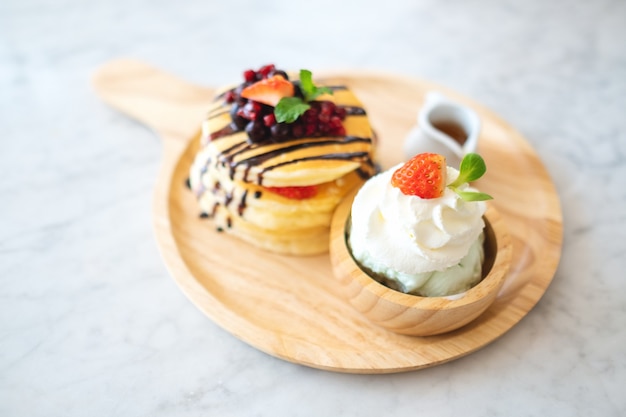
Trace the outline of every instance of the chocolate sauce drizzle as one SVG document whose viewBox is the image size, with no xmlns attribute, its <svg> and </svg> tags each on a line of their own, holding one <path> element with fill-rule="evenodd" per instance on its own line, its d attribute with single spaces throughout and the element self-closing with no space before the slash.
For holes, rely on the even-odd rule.
<svg viewBox="0 0 626 417">
<path fill-rule="evenodd" d="M 342 137 L 304 138 L 295 138 L 289 141 L 295 143 L 269 151 L 256 153 L 263 147 L 276 146 L 275 142 L 261 143 L 251 143 L 246 140 L 246 136 L 242 134 L 242 139 L 228 148 L 223 150 L 218 158 L 214 162 L 216 166 L 228 167 L 230 179 L 234 179 L 237 169 L 242 166 L 244 167 L 243 176 L 243 182 L 254 182 L 261 186 L 263 182 L 263 177 L 266 172 L 288 165 L 304 161 L 329 160 L 356 161 L 362 165 L 355 171 L 362 179 L 366 179 L 375 174 L 378 170 L 369 153 L 364 151 L 352 152 L 340 152 L 315 155 L 302 158 L 297 158 L 266 166 L 257 171 L 257 177 L 253 179 L 248 178 L 251 168 L 256 167 L 282 154 L 289 153 L 308 148 L 330 146 L 345 146 L 356 143 L 372 143 L 373 139 L 369 137 L 346 136 Z M 234 201 L 233 193 L 220 191 L 219 183 L 215 183 L 213 194 L 223 193 L 223 200 L 215 202 L 210 213 L 205 213 L 204 217 L 214 218 L 220 205 L 226 207 Z M 210 134 L 209 140 L 219 140 L 241 132 L 234 124 L 230 123 L 221 129 Z M 346 116 L 365 116 L 366 112 L 362 107 L 338 105 L 346 110 Z M 247 206 L 248 191 L 246 188 L 237 204 L 237 214 L 242 217 Z M 229 112 L 231 106 L 226 105 L 213 110 L 208 115 L 209 119 L 216 118 Z M 338 85 L 328 87 L 334 91 L 347 89 L 347 87 Z M 253 156 L 234 161 L 247 152 L 254 152 Z M 232 220 L 228 215 L 225 220 L 227 229 L 232 226 Z M 228 90 L 216 97 L 215 101 L 221 100 Z M 263 194 L 257 190 L 253 196 L 258 199 Z M 207 170 L 211 160 L 207 160 L 202 172 Z M 223 227 L 218 226 L 217 231 L 224 231 Z"/>
<path fill-rule="evenodd" d="M 237 208 L 238 213 L 240 217 L 243 216 L 244 211 L 247 206 L 246 201 L 248 193 L 248 190 L 246 189 L 243 194 Z"/>
<path fill-rule="evenodd" d="M 210 134 L 210 140 L 214 140 L 222 138 L 231 135 L 235 133 L 241 132 L 233 123 L 229 124 L 223 128 Z"/>
<path fill-rule="evenodd" d="M 363 108 L 355 106 L 349 106 L 341 105 L 337 107 L 340 107 L 346 110 L 346 115 L 351 116 L 362 116 L 366 115 L 366 111 Z"/>
<path fill-rule="evenodd" d="M 302 149 L 314 147 L 320 147 L 334 145 L 346 145 L 358 142 L 367 143 L 371 143 L 371 139 L 351 136 L 337 138 L 313 141 L 300 143 L 258 154 L 235 162 L 235 157 L 247 151 L 260 148 L 265 145 L 242 143 L 234 146 L 222 152 L 222 154 L 219 159 L 221 164 L 229 167 L 229 176 L 233 180 L 238 166 L 245 166 L 243 178 L 243 182 L 250 182 L 249 173 L 250 169 L 282 154 L 294 152 Z M 259 173 L 255 182 L 262 186 L 262 178 L 264 172 L 283 166 L 304 161 L 319 160 L 347 160 L 366 162 L 370 158 L 367 152 L 348 152 L 344 153 L 339 153 L 325 154 L 303 158 L 298 158 L 265 167 Z"/>
</svg>

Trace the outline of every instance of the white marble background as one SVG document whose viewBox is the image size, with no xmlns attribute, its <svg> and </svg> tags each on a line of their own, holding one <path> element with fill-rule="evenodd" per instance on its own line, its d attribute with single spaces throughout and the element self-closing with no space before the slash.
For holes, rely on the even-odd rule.
<svg viewBox="0 0 626 417">
<path fill-rule="evenodd" d="M 501 416 L 626 416 L 626 127 L 626 2 L 618 0 L 439 1 L 431 0 L 293 1 L 33 0 L 1 0 L 0 9 L 0 416 L 9 416 Z M 108 60 L 122 56 L 137 58 L 199 84 L 216 85 L 234 80 L 245 68 L 273 61 L 285 68 L 337 69 L 363 67 L 429 79 L 446 85 L 495 110 L 528 138 L 548 167 L 562 200 L 565 229 L 562 261 L 550 288 L 535 309 L 517 326 L 493 344 L 463 359 L 417 372 L 378 376 L 336 374 L 299 366 L 270 357 L 237 340 L 204 317 L 178 290 L 158 255 L 151 228 L 152 189 L 160 158 L 160 142 L 149 130 L 102 104 L 94 95 L 88 81 L 93 70 Z"/>
</svg>

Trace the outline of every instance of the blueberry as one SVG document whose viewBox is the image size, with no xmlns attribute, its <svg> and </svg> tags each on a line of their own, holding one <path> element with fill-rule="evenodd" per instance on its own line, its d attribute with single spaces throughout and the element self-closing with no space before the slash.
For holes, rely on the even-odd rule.
<svg viewBox="0 0 626 417">
<path fill-rule="evenodd" d="M 264 124 L 262 120 L 254 120 L 256 121 L 251 121 L 246 125 L 245 130 L 248 135 L 250 142 L 255 143 L 259 143 L 269 139 L 270 135 L 270 130 Z"/>
<path fill-rule="evenodd" d="M 270 128 L 271 132 L 272 138 L 277 141 L 281 141 L 290 138 L 291 134 L 291 128 L 289 124 L 285 123 L 277 123 Z"/>
<path fill-rule="evenodd" d="M 234 105 L 233 105 L 230 111 L 230 114 L 233 125 L 235 126 L 237 130 L 242 130 L 245 128 L 249 121 L 243 117 L 239 116 L 237 113 L 240 108 L 240 106 L 236 104 Z"/>
<path fill-rule="evenodd" d="M 304 99 L 304 94 L 299 84 L 299 82 L 293 82 L 294 90 L 294 96 L 299 98 Z"/>
<path fill-rule="evenodd" d="M 272 74 L 270 75 L 279 75 L 286 79 L 287 80 L 289 80 L 289 78 L 286 72 L 281 70 L 274 70 Z"/>
</svg>

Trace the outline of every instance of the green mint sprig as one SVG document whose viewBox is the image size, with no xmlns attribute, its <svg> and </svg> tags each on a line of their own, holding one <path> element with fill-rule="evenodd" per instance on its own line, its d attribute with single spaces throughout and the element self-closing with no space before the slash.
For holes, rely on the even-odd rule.
<svg viewBox="0 0 626 417">
<path fill-rule="evenodd" d="M 327 87 L 318 87 L 313 83 L 311 70 L 302 69 L 299 74 L 300 80 L 300 87 L 304 95 L 304 99 L 297 97 L 282 97 L 275 107 L 274 114 L 277 122 L 282 123 L 292 123 L 303 114 L 311 107 L 308 103 L 323 94 L 333 94 L 332 90 Z"/>
<path fill-rule="evenodd" d="M 311 71 L 304 69 L 300 70 L 300 85 L 305 97 L 305 101 L 308 102 L 312 101 L 322 94 L 331 94 L 333 93 L 331 89 L 327 87 L 319 87 L 315 86 L 312 79 L 312 75 Z"/>
<path fill-rule="evenodd" d="M 310 108 L 310 105 L 304 102 L 301 98 L 297 97 L 282 97 L 275 107 L 274 112 L 275 117 L 277 122 L 282 123 L 293 123 L 296 119 Z"/>
<path fill-rule="evenodd" d="M 461 162 L 459 170 L 459 175 L 454 182 L 453 182 L 447 186 L 460 196 L 464 201 L 483 201 L 493 199 L 493 197 L 486 193 L 470 191 L 464 191 L 457 189 L 462 185 L 478 179 L 484 175 L 486 171 L 486 165 L 482 157 L 475 153 L 469 153 L 464 156 Z"/>
</svg>

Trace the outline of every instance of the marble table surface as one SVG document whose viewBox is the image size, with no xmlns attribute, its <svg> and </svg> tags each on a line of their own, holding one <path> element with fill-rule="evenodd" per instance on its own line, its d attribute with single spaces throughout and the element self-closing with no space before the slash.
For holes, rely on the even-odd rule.
<svg viewBox="0 0 626 417">
<path fill-rule="evenodd" d="M 618 0 L 568 1 L 472 0 L 468 1 L 400 0 L 348 2 L 242 1 L 61 0 L 3 0 L 0 5 L 0 416 L 376 416 L 380 415 L 475 416 L 626 416 L 626 185 L 626 2 Z M 285 68 L 336 69 L 369 69 L 428 79 L 451 88 L 494 110 L 528 139 L 548 169 L 561 199 L 564 223 L 562 259 L 551 285 L 539 303 L 520 323 L 495 342 L 466 357 L 436 367 L 392 375 L 339 374 L 285 362 L 252 348 L 208 320 L 178 289 L 161 260 L 151 226 L 152 193 L 161 155 L 160 141 L 150 130 L 103 104 L 95 95 L 89 81 L 96 68 L 118 57 L 136 58 L 204 86 L 235 81 L 243 69 L 273 62 Z"/>
</svg>

